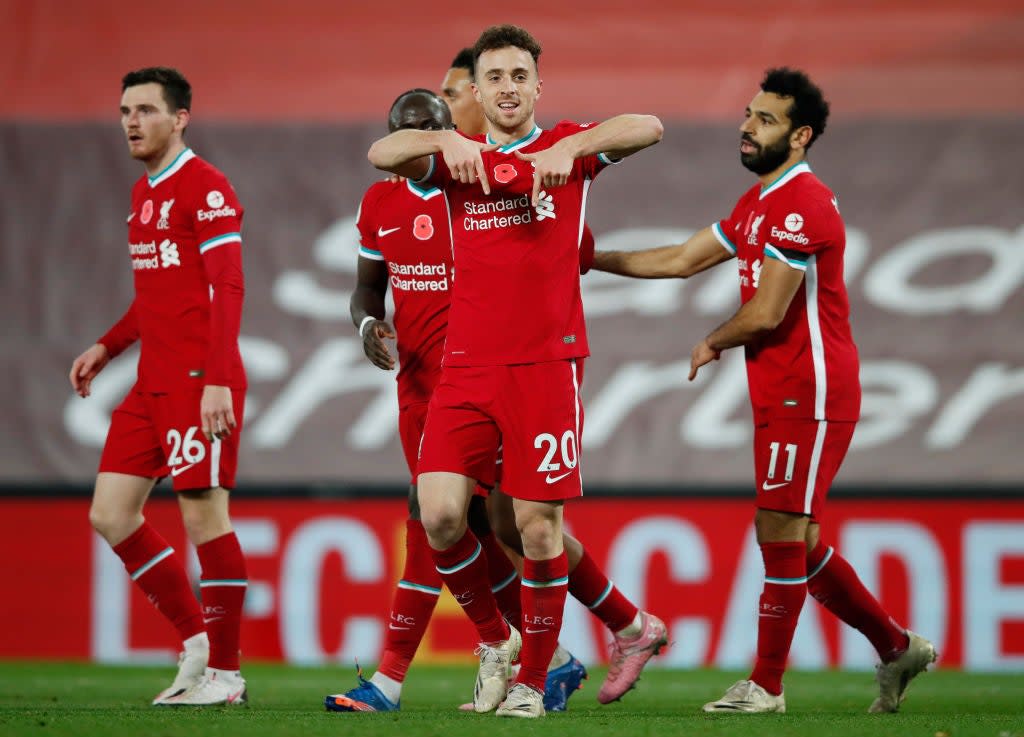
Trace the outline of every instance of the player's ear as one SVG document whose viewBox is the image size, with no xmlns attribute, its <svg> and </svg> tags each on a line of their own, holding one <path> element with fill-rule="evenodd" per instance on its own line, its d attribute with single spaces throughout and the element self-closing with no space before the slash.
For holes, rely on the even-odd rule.
<svg viewBox="0 0 1024 737">
<path fill-rule="evenodd" d="M 187 127 L 190 122 L 190 112 L 185 109 L 179 109 L 176 113 L 175 130 L 182 133 Z"/>
<path fill-rule="evenodd" d="M 543 84 L 543 80 L 539 78 L 538 78 L 536 90 L 536 96 L 539 98 L 541 94 L 541 89 Z"/>
<path fill-rule="evenodd" d="M 791 133 L 791 148 L 806 148 L 810 141 L 813 133 L 812 127 L 804 125 Z"/>
<path fill-rule="evenodd" d="M 471 82 L 470 84 L 473 95 L 477 102 L 482 104 L 482 97 L 478 86 L 475 82 Z"/>
</svg>

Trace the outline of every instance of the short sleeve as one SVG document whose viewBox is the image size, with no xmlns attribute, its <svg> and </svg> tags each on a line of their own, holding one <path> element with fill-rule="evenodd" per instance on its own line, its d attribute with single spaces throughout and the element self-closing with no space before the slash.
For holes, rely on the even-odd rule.
<svg viewBox="0 0 1024 737">
<path fill-rule="evenodd" d="M 619 160 L 610 158 L 604 152 L 577 159 L 575 165 L 582 178 L 593 180 L 602 171 L 610 165 L 618 164 Z M 552 133 L 560 140 L 587 130 L 599 123 L 593 122 L 580 124 L 572 121 L 562 120 L 552 129 Z"/>
<path fill-rule="evenodd" d="M 210 168 L 202 173 L 198 181 L 198 190 L 194 213 L 194 225 L 199 252 L 204 255 L 211 250 L 230 243 L 241 243 L 241 225 L 244 212 L 236 193 L 226 176 L 215 169 Z"/>
<path fill-rule="evenodd" d="M 836 206 L 831 202 L 816 200 L 808 200 L 799 204 L 781 203 L 766 214 L 765 229 L 765 257 L 783 261 L 792 268 L 802 271 L 806 271 L 808 259 L 836 243 L 838 230 L 842 225 Z"/>
<path fill-rule="evenodd" d="M 365 194 L 360 204 L 357 216 L 357 228 L 360 236 L 358 252 L 360 256 L 374 260 L 383 261 L 384 257 L 378 246 L 377 241 L 376 223 L 378 219 L 376 203 L 379 199 L 375 187 L 371 187 Z"/>
<path fill-rule="evenodd" d="M 737 252 L 736 241 L 740 234 L 742 214 L 746 208 L 744 208 L 746 196 L 737 203 L 729 217 L 711 224 L 711 229 L 716 239 L 731 255 L 735 256 Z"/>
</svg>

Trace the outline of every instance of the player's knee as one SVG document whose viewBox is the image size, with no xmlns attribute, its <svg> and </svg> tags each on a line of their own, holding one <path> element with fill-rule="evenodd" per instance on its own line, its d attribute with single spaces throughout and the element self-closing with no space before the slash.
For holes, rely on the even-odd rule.
<svg viewBox="0 0 1024 737">
<path fill-rule="evenodd" d="M 182 510 L 182 519 L 184 528 L 189 539 L 194 545 L 200 545 L 230 532 L 231 528 L 230 520 L 226 513 L 221 513 L 218 509 L 200 505 L 183 505 Z"/>
<path fill-rule="evenodd" d="M 444 549 L 458 542 L 465 529 L 465 519 L 458 514 L 450 507 L 427 507 L 420 510 L 420 519 L 426 532 L 431 545 L 436 549 Z"/>
<path fill-rule="evenodd" d="M 88 515 L 90 524 L 94 530 L 102 536 L 107 537 L 107 531 L 111 528 L 112 521 L 106 510 L 99 508 L 94 504 L 90 507 Z"/>
<path fill-rule="evenodd" d="M 141 525 L 142 521 L 141 514 L 114 506 L 94 503 L 89 508 L 89 521 L 94 530 L 113 546 L 125 538 Z"/>
<path fill-rule="evenodd" d="M 561 542 L 562 535 L 560 527 L 556 521 L 543 516 L 532 516 L 519 521 L 519 528 L 524 554 L 527 558 L 542 559 L 553 557 Z"/>
</svg>

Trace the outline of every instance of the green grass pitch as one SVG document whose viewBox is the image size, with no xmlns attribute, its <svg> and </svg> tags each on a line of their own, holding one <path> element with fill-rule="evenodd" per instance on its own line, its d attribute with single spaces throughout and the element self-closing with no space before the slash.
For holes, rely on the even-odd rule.
<svg viewBox="0 0 1024 737">
<path fill-rule="evenodd" d="M 740 674 L 734 672 L 647 670 L 637 688 L 618 703 L 600 707 L 595 696 L 605 671 L 592 668 L 590 680 L 570 699 L 568 712 L 536 720 L 517 720 L 457 712 L 456 705 L 472 697 L 473 667 L 413 666 L 405 686 L 402 712 L 383 714 L 333 714 L 323 710 L 322 696 L 354 686 L 353 668 L 300 668 L 266 664 L 245 665 L 251 702 L 248 707 L 167 710 L 148 706 L 149 699 L 170 681 L 174 669 L 8 661 L 0 663 L 0 735 L 100 735 L 104 737 L 211 737 L 279 735 L 371 737 L 375 735 L 466 737 L 512 735 L 573 735 L 577 737 L 712 735 L 806 735 L 816 737 L 971 737 L 1024 737 L 1024 674 L 989 675 L 942 671 L 926 673 L 915 680 L 899 715 L 869 715 L 865 712 L 874 695 L 873 674 L 861 672 L 789 673 L 786 680 L 788 714 L 755 716 L 703 715 L 700 705 L 719 696 Z"/>
</svg>

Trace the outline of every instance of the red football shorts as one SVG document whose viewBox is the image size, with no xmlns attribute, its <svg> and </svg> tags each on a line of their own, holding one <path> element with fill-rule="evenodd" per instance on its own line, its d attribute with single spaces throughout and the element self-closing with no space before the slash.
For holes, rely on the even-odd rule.
<svg viewBox="0 0 1024 737">
<path fill-rule="evenodd" d="M 403 451 L 412 479 L 411 484 L 416 482 L 418 458 L 428 407 L 428 402 L 419 402 L 399 408 L 399 433 Z M 474 492 L 478 496 L 487 497 L 497 480 L 496 475 L 500 470 L 500 466 L 496 469 L 493 462 L 494 454 L 492 451 L 492 462 L 489 475 L 479 479 Z M 500 457 L 496 463 L 500 464 Z"/>
<path fill-rule="evenodd" d="M 419 472 L 451 472 L 477 479 L 489 468 L 493 474 L 495 451 L 501 445 L 503 491 L 514 498 L 541 501 L 554 501 L 582 496 L 580 469 L 579 440 L 583 425 L 583 410 L 579 395 L 582 378 L 582 360 L 565 360 L 533 364 L 475 367 L 446 367 L 430 403 L 419 462 Z"/>
<path fill-rule="evenodd" d="M 755 457 L 755 479 L 757 486 L 757 508 L 808 515 L 815 520 L 819 518 L 830 486 L 846 454 L 853 436 L 856 423 L 807 420 L 775 420 L 755 427 L 754 451 Z"/>
<path fill-rule="evenodd" d="M 200 414 L 201 387 L 197 390 L 166 394 L 151 394 L 132 390 L 114 411 L 100 462 L 99 471 L 119 473 L 150 478 L 161 478 L 171 475 L 174 491 L 194 490 L 220 487 L 232 489 L 235 485 L 239 444 L 243 422 L 245 390 L 232 390 L 234 416 L 238 425 L 227 438 L 210 442 L 203 436 Z"/>
</svg>

